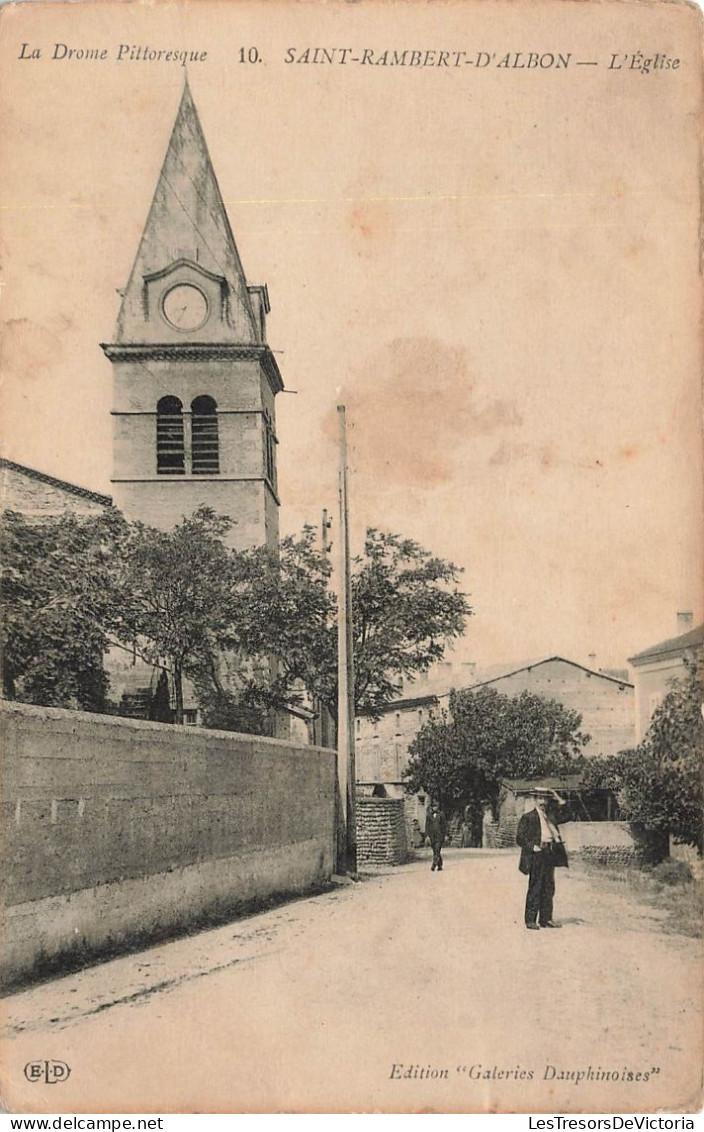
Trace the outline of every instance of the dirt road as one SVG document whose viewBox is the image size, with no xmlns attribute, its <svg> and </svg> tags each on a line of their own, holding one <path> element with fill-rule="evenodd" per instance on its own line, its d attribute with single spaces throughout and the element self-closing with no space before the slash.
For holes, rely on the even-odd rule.
<svg viewBox="0 0 704 1132">
<path fill-rule="evenodd" d="M 631 902 L 626 891 L 601 893 L 592 880 L 574 870 L 559 872 L 556 915 L 564 924 L 561 931 L 526 932 L 521 921 L 525 882 L 518 872 L 515 854 L 448 850 L 443 874 L 431 873 L 427 859 L 207 932 L 108 963 L 7 998 L 4 1004 L 5 1027 L 3 1095 L 14 1112 L 156 1112 L 391 1111 L 646 1112 L 696 1109 L 702 1056 L 700 947 L 698 941 L 657 932 L 657 912 Z M 29 1084 L 22 1072 L 27 1061 L 55 1058 L 70 1064 L 71 1076 L 61 1085 Z"/>
</svg>

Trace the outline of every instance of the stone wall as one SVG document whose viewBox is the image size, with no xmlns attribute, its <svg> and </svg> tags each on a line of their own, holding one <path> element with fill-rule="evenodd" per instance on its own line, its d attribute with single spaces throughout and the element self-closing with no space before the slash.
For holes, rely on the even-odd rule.
<svg viewBox="0 0 704 1132">
<path fill-rule="evenodd" d="M 357 827 L 357 846 L 358 866 L 399 864 L 408 859 L 408 846 L 404 806 L 404 800 L 400 798 L 384 798 L 358 796 L 356 803 Z"/>
<path fill-rule="evenodd" d="M 248 902 L 325 883 L 332 873 L 335 775 L 335 753 L 325 749 L 248 736 L 16 704 L 0 704 L 0 739 L 4 749 L 2 802 L 5 860 L 11 863 L 2 881 L 6 909 L 1 974 L 11 981 L 60 956 L 110 949 L 192 925 L 205 916 L 224 914 Z"/>
<path fill-rule="evenodd" d="M 483 824 L 483 843 L 485 848 L 507 848 L 516 846 L 516 834 L 519 818 L 515 815 L 511 814 L 502 816 L 502 820 L 498 822 L 485 818 Z"/>
<path fill-rule="evenodd" d="M 637 862 L 640 856 L 635 846 L 631 844 L 630 846 L 583 846 L 579 851 L 579 856 L 586 861 L 591 861 L 601 865 L 617 866 L 622 865 L 631 865 Z"/>
</svg>

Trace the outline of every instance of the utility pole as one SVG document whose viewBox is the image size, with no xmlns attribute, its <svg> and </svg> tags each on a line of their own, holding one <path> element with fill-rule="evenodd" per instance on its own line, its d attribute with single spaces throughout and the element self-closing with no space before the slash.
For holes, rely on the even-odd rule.
<svg viewBox="0 0 704 1132">
<path fill-rule="evenodd" d="M 334 719 L 326 703 L 320 697 L 316 697 L 313 702 L 313 706 L 316 717 L 313 724 L 315 744 L 333 749 L 336 745 Z M 332 547 L 330 536 L 332 525 L 332 520 L 328 513 L 327 509 L 323 509 L 321 518 L 320 537 L 320 552 L 325 559 L 329 560 Z"/>
<path fill-rule="evenodd" d="M 338 780 L 340 803 L 340 816 L 338 845 L 342 852 L 339 859 L 349 873 L 357 873 L 356 818 L 355 794 L 356 786 L 354 738 L 354 676 L 348 515 L 346 418 L 344 406 L 338 406 L 339 438 L 339 451 L 340 573 L 338 619 L 338 723 L 337 727 L 338 765 Z"/>
<path fill-rule="evenodd" d="M 332 525 L 332 519 L 329 517 L 327 509 L 323 509 L 321 520 L 321 552 L 327 557 L 330 553 L 332 545 L 330 539 L 330 532 Z"/>
</svg>

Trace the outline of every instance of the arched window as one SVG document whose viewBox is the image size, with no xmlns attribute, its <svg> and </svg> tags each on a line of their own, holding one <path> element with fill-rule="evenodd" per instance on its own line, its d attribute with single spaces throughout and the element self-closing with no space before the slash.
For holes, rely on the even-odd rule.
<svg viewBox="0 0 704 1132">
<path fill-rule="evenodd" d="M 172 396 L 165 396 L 157 402 L 156 435 L 157 459 L 157 474 L 172 475 L 185 475 L 184 427 L 181 400 Z"/>
<path fill-rule="evenodd" d="M 217 407 L 215 399 L 204 395 L 194 399 L 191 406 L 192 416 L 192 437 L 191 442 L 192 474 L 209 475 L 219 474 L 219 453 Z"/>
</svg>

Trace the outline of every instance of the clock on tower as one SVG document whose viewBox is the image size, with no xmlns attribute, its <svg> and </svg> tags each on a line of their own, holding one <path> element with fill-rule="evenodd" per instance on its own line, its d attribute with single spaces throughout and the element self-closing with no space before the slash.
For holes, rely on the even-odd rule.
<svg viewBox="0 0 704 1132">
<path fill-rule="evenodd" d="M 275 395 L 284 388 L 276 361 L 266 341 L 267 288 L 247 283 L 187 81 L 139 248 L 123 295 L 114 341 L 102 347 L 113 366 L 113 481 L 115 501 L 129 518 L 167 529 L 203 504 L 233 519 L 230 544 L 241 549 L 278 542 L 278 502 L 276 470 Z"/>
<path fill-rule="evenodd" d="M 201 328 L 208 317 L 208 302 L 207 298 L 201 289 L 191 283 L 179 283 L 172 287 L 165 293 L 162 303 L 163 314 L 170 326 L 183 331 L 193 331 Z"/>
</svg>

